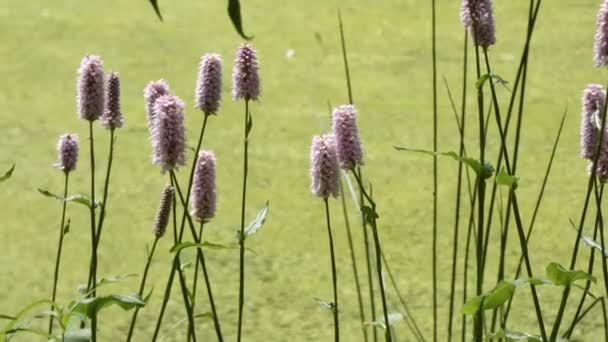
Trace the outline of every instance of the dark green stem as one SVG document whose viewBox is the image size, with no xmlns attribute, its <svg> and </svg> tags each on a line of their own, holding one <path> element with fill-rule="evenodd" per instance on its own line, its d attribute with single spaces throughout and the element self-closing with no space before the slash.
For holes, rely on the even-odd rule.
<svg viewBox="0 0 608 342">
<path fill-rule="evenodd" d="M 436 7 L 435 0 L 432 0 L 432 62 L 433 106 L 433 193 L 433 212 L 432 235 L 432 276 L 433 298 L 433 341 L 437 342 L 438 337 L 437 332 L 437 312 L 438 308 L 437 297 L 437 220 L 438 198 L 438 176 L 437 151 L 438 146 L 437 135 L 438 124 L 437 101 L 437 71 L 436 48 Z"/>
<path fill-rule="evenodd" d="M 143 297 L 144 289 L 152 259 L 159 239 L 159 237 L 156 237 L 153 244 L 147 259 L 140 285 L 138 293 L 140 297 Z M 133 335 L 134 329 L 140 308 L 141 307 L 136 307 L 134 310 L 130 325 L 128 334 L 126 342 L 130 342 Z"/>
<path fill-rule="evenodd" d="M 332 278 L 333 292 L 333 300 L 334 300 L 332 309 L 334 321 L 334 341 L 339 342 L 340 338 L 339 321 L 339 313 L 337 281 L 337 276 L 335 255 L 334 248 L 333 238 L 331 229 L 331 225 L 328 200 L 329 199 L 325 198 L 324 199 L 327 227 L 329 241 L 329 245 L 331 261 Z"/>
<path fill-rule="evenodd" d="M 91 235 L 91 260 L 89 270 L 89 276 L 87 290 L 92 297 L 96 297 L 96 281 L 97 265 L 96 234 L 96 208 L 97 204 L 95 200 L 95 167 L 94 144 L 93 125 L 93 121 L 89 121 L 89 131 L 90 153 L 91 188 L 91 206 L 90 213 Z M 91 319 L 91 341 L 96 342 L 97 318 L 95 313 Z"/>
<path fill-rule="evenodd" d="M 59 239 L 55 265 L 53 286 L 51 302 L 55 303 L 59 272 L 60 262 L 62 253 L 63 241 L 65 234 L 64 230 L 67 204 L 66 197 L 67 199 L 68 188 L 69 172 L 65 172 L 64 188 L 63 197 L 61 221 L 60 225 L 59 234 Z M 53 328 L 53 317 L 50 317 L 49 322 L 48 334 L 51 335 Z M 54 309 L 54 305 L 51 305 L 51 311 L 55 310 Z"/>
<path fill-rule="evenodd" d="M 241 215 L 241 226 L 239 239 L 240 251 L 239 283 L 239 296 L 238 319 L 238 323 L 237 342 L 241 342 L 243 317 L 245 283 L 245 238 L 244 234 L 245 224 L 246 196 L 248 168 L 248 135 L 250 115 L 248 106 L 249 104 L 249 99 L 245 99 L 245 106 L 244 129 L 244 147 L 243 170 L 243 183 L 242 192 Z"/>
</svg>

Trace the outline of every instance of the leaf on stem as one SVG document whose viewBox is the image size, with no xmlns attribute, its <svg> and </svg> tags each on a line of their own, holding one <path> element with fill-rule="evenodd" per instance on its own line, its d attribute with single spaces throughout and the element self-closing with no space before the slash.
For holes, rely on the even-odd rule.
<svg viewBox="0 0 608 342">
<path fill-rule="evenodd" d="M 516 190 L 518 186 L 518 177 L 517 177 L 513 175 L 509 175 L 506 171 L 504 167 L 502 167 L 496 176 L 496 184 L 506 186 L 514 190 Z"/>
<path fill-rule="evenodd" d="M 13 173 L 15 168 L 15 164 L 13 164 L 11 168 L 7 171 L 6 171 L 4 175 L 0 177 L 0 183 L 1 183 L 7 180 L 11 177 Z"/>
<path fill-rule="evenodd" d="M 133 295 L 112 295 L 90 298 L 83 298 L 74 304 L 71 311 L 84 314 L 89 318 L 91 318 L 104 308 L 112 305 L 116 305 L 120 307 L 124 310 L 129 310 L 136 307 L 143 307 L 145 303 L 138 294 Z"/>
<path fill-rule="evenodd" d="M 205 313 L 200 313 L 195 315 L 194 318 L 200 318 L 198 319 L 208 320 L 213 318 L 214 317 L 212 313 L 210 312 L 203 312 Z"/>
<path fill-rule="evenodd" d="M 256 234 L 263 226 L 266 220 L 269 210 L 269 202 L 267 201 L 265 205 L 258 213 L 253 221 L 252 220 L 246 228 L 245 226 L 243 240 L 246 240 L 250 236 Z M 240 233 L 236 236 L 240 235 Z"/>
<path fill-rule="evenodd" d="M 395 150 L 410 152 L 421 153 L 433 156 L 435 155 L 440 156 L 445 156 L 450 157 L 455 160 L 463 163 L 470 167 L 478 176 L 482 176 L 484 180 L 491 177 L 494 171 L 494 169 L 492 165 L 488 163 L 482 165 L 480 161 L 472 158 L 459 156 L 457 153 L 452 151 L 448 152 L 435 152 L 427 150 L 417 149 L 412 149 L 404 147 L 400 147 L 394 146 Z"/>
<path fill-rule="evenodd" d="M 361 206 L 361 211 L 366 222 L 370 224 L 374 224 L 374 222 L 380 217 L 377 213 L 373 208 L 366 205 Z"/>
<path fill-rule="evenodd" d="M 236 244 L 225 245 L 223 244 L 215 243 L 207 241 L 204 241 L 200 243 L 190 242 L 182 242 L 175 245 L 170 249 L 170 253 L 181 253 L 182 250 L 190 248 L 202 248 L 219 250 L 226 249 L 236 249 L 240 247 Z"/>
<path fill-rule="evenodd" d="M 82 329 L 71 329 L 67 330 L 64 336 L 64 342 L 89 342 L 91 339 L 91 329 L 89 328 L 84 328 Z"/>
<path fill-rule="evenodd" d="M 245 40 L 249 40 L 253 38 L 252 36 L 248 36 L 244 33 L 242 23 L 240 4 L 239 0 L 228 0 L 228 13 L 231 20 L 237 33 Z"/>
<path fill-rule="evenodd" d="M 71 219 L 69 217 L 66 224 L 63 228 L 63 234 L 64 236 L 68 234 L 70 230 Z"/>
<path fill-rule="evenodd" d="M 400 313 L 389 313 L 388 316 L 388 324 L 389 326 L 393 326 L 398 322 L 404 319 L 403 315 Z M 366 322 L 363 324 L 380 327 L 385 330 L 387 325 L 385 323 L 384 317 L 382 317 L 377 320 L 373 322 Z"/>
<path fill-rule="evenodd" d="M 500 76 L 496 74 L 485 74 L 480 77 L 476 83 L 476 87 L 478 91 L 479 90 L 482 89 L 486 81 L 490 80 L 491 79 L 495 80 L 497 83 L 503 86 L 508 90 L 510 91 L 510 89 L 508 86 L 508 82 L 505 80 Z"/>
<path fill-rule="evenodd" d="M 72 195 L 66 198 L 63 197 L 50 192 L 50 191 L 38 188 L 38 192 L 42 194 L 43 196 L 56 199 L 61 201 L 72 202 L 78 203 L 86 206 L 90 209 L 93 208 L 93 205 L 90 199 L 86 195 L 78 194 Z M 100 203 L 95 203 L 94 207 L 97 207 Z"/>
<path fill-rule="evenodd" d="M 596 278 L 586 272 L 579 270 L 569 270 L 557 263 L 553 262 L 546 267 L 546 275 L 555 285 L 566 286 L 570 286 L 574 281 L 581 280 L 587 280 L 591 281 L 596 282 Z"/>
<path fill-rule="evenodd" d="M 335 309 L 335 304 L 332 302 L 328 302 L 316 297 L 314 298 L 317 303 L 324 308 L 329 310 L 333 312 Z"/>
<path fill-rule="evenodd" d="M 158 4 L 158 0 L 150 0 L 150 3 L 152 6 L 160 21 L 164 21 L 163 20 Z"/>
<path fill-rule="evenodd" d="M 581 241 L 586 245 L 590 247 L 598 250 L 603 253 L 605 257 L 608 257 L 608 248 L 602 248 L 601 244 L 597 242 L 590 237 L 582 235 L 581 237 Z"/>
<path fill-rule="evenodd" d="M 505 340 L 508 342 L 522 341 L 531 342 L 542 342 L 542 337 L 525 333 L 507 330 L 501 330 L 494 333 L 489 334 L 486 339 L 491 340 L 497 339 Z"/>
</svg>

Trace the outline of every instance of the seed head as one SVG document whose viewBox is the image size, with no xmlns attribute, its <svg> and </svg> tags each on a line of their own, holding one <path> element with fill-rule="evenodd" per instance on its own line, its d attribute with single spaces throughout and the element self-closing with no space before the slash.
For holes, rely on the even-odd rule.
<svg viewBox="0 0 608 342">
<path fill-rule="evenodd" d="M 82 60 L 78 70 L 77 95 L 78 111 L 80 118 L 90 121 L 95 121 L 104 113 L 104 81 L 103 64 L 99 56 L 86 55 Z"/>
<path fill-rule="evenodd" d="M 112 130 L 123 126 L 123 116 L 120 107 L 120 79 L 118 73 L 112 71 L 108 76 L 107 80 L 106 95 L 105 99 L 106 99 L 105 111 L 101 118 L 101 123 L 104 128 Z"/>
<path fill-rule="evenodd" d="M 354 105 L 343 105 L 333 110 L 333 131 L 335 139 L 337 156 L 341 167 L 346 170 L 351 170 L 363 164 L 363 155 L 356 122 L 356 110 Z"/>
<path fill-rule="evenodd" d="M 215 157 L 213 153 L 208 151 L 200 151 L 197 159 L 193 181 L 190 200 L 192 204 L 191 216 L 196 218 L 201 221 L 206 222 L 213 218 L 216 210 L 216 191 L 215 168 Z"/>
<path fill-rule="evenodd" d="M 597 14 L 597 18 L 595 38 L 594 45 L 594 55 L 595 63 L 597 67 L 602 67 L 608 65 L 608 1 L 606 0 L 602 2 L 602 3 Z"/>
<path fill-rule="evenodd" d="M 159 208 L 157 212 L 154 227 L 153 232 L 158 239 L 163 236 L 166 230 L 168 224 L 174 196 L 174 188 L 170 186 L 166 186 L 163 190 L 161 196 Z"/>
<path fill-rule="evenodd" d="M 75 170 L 78 159 L 79 148 L 76 134 L 66 134 L 61 136 L 60 136 L 57 147 L 58 153 L 58 162 L 54 165 L 64 171 L 66 174 Z"/>
<path fill-rule="evenodd" d="M 195 95 L 196 99 L 196 108 L 201 110 L 207 114 L 214 114 L 218 111 L 221 98 L 222 84 L 222 66 L 221 57 L 217 54 L 206 54 L 201 59 L 199 70 L 199 75 L 197 82 Z"/>
<path fill-rule="evenodd" d="M 144 89 L 144 93 L 145 105 L 147 116 L 148 126 L 151 133 L 154 125 L 154 120 L 155 116 L 154 107 L 157 99 L 162 96 L 170 94 L 169 85 L 165 80 L 161 79 L 161 80 L 149 82 Z"/>
<path fill-rule="evenodd" d="M 153 163 L 161 166 L 161 173 L 171 170 L 173 170 L 185 164 L 185 152 L 186 144 L 185 131 L 183 123 L 184 119 L 184 104 L 182 100 L 175 96 L 171 95 L 163 95 L 156 100 L 154 112 L 156 116 L 152 135 L 153 155 Z"/>
<path fill-rule="evenodd" d="M 461 8 L 461 21 L 473 37 L 476 45 L 486 48 L 496 43 L 495 30 L 495 24 L 491 0 L 463 0 Z"/>
<path fill-rule="evenodd" d="M 260 94 L 260 82 L 258 72 L 258 63 L 255 49 L 250 44 L 242 44 L 236 54 L 232 75 L 232 95 L 234 100 L 243 99 L 256 101 Z"/>
<path fill-rule="evenodd" d="M 310 155 L 311 165 L 311 192 L 315 195 L 322 198 L 328 198 L 330 195 L 336 197 L 339 195 L 339 182 L 340 172 L 334 139 L 331 135 L 313 136 Z"/>
<path fill-rule="evenodd" d="M 600 127 L 597 127 L 596 118 L 600 118 L 601 114 L 599 113 L 603 110 L 605 99 L 605 91 L 601 85 L 593 84 L 589 84 L 583 92 L 582 103 L 581 122 L 580 135 L 581 157 L 588 160 L 593 160 L 597 143 L 598 143 L 599 137 Z"/>
</svg>

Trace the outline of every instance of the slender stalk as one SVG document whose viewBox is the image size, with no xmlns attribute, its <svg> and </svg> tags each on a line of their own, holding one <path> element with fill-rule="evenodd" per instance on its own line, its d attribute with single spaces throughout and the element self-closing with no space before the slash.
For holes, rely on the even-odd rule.
<svg viewBox="0 0 608 342">
<path fill-rule="evenodd" d="M 108 163 L 106 171 L 106 176 L 104 186 L 103 195 L 103 199 L 101 203 L 100 214 L 99 222 L 97 226 L 96 241 L 95 249 L 98 249 L 101 234 L 105 220 L 106 214 L 107 204 L 107 200 L 109 192 L 110 177 L 113 159 L 114 146 L 115 142 L 115 138 L 114 129 L 110 129 L 110 145 L 108 159 Z"/>
<path fill-rule="evenodd" d="M 339 29 L 340 33 L 342 53 L 345 70 L 347 85 L 349 104 L 353 104 L 353 100 L 352 89 L 350 74 L 348 62 L 346 45 L 341 14 L 342 13 L 338 10 Z"/>
<path fill-rule="evenodd" d="M 64 198 L 67 198 L 68 188 L 69 172 L 65 172 L 64 186 L 62 210 L 61 220 L 59 232 L 59 239 L 56 259 L 55 266 L 53 286 L 51 302 L 55 303 L 59 272 L 60 262 L 62 253 L 63 241 L 65 233 L 64 231 L 67 202 Z M 53 328 L 53 317 L 50 317 L 49 322 L 48 334 L 51 335 Z M 51 312 L 54 308 L 54 305 L 51 305 Z"/>
<path fill-rule="evenodd" d="M 359 279 L 359 275 L 354 247 L 348 214 L 346 206 L 346 202 L 342 180 L 340 180 L 340 187 L 342 210 L 346 228 L 347 237 L 351 259 L 351 263 L 352 267 L 356 290 L 359 309 L 359 314 L 362 332 L 365 342 L 369 341 L 368 333 L 364 324 L 363 324 L 366 320 L 364 308 L 363 303 L 362 292 L 360 283 Z"/>
<path fill-rule="evenodd" d="M 141 298 L 144 292 L 146 282 L 149 270 L 154 253 L 159 239 L 159 237 L 156 237 L 153 243 L 152 247 L 148 256 L 146 264 L 144 270 L 138 293 Z M 131 321 L 127 337 L 127 342 L 131 341 L 133 335 L 134 329 L 140 308 L 141 307 L 136 307 L 134 310 Z"/>
<path fill-rule="evenodd" d="M 94 144 L 93 125 L 93 121 L 89 121 L 89 131 L 90 153 L 91 188 L 91 206 L 90 213 L 91 235 L 91 259 L 89 271 L 89 275 L 87 290 L 93 298 L 96 296 L 96 284 L 97 262 L 96 237 L 96 207 L 97 205 L 95 199 L 95 167 Z M 91 341 L 96 342 L 97 338 L 96 334 L 97 330 L 97 318 L 95 313 L 91 319 Z"/>
<path fill-rule="evenodd" d="M 192 306 L 194 312 L 195 301 L 197 292 L 198 284 L 198 265 L 196 262 L 195 267 L 193 280 L 192 289 L 192 296 L 191 294 L 192 302 Z M 201 221 L 200 223 L 198 236 L 194 239 L 196 243 L 200 243 L 202 239 L 202 237 L 204 226 L 204 221 Z M 191 336 L 188 336 L 188 340 L 190 340 Z"/>
<path fill-rule="evenodd" d="M 379 284 L 383 308 L 384 320 L 387 328 L 385 330 L 385 337 L 387 342 L 392 342 L 391 329 L 389 328 L 388 309 L 382 272 L 382 263 L 380 241 L 377 229 L 376 217 L 372 215 L 372 217 L 364 219 L 369 220 L 370 226 L 373 235 L 375 252 L 376 266 L 377 275 Z M 376 204 L 366 191 L 361 180 L 358 176 L 356 171 L 353 169 L 352 171 L 360 189 L 360 191 L 371 206 L 373 213 L 375 213 Z"/>
<path fill-rule="evenodd" d="M 332 309 L 334 321 L 334 341 L 339 342 L 340 338 L 339 319 L 338 291 L 337 286 L 337 276 L 335 255 L 334 248 L 333 238 L 331 229 L 331 225 L 329 209 L 328 199 L 324 198 L 325 209 L 330 252 L 331 262 L 332 277 L 333 293 L 333 305 Z"/>
<path fill-rule="evenodd" d="M 245 106 L 244 129 L 244 147 L 243 170 L 243 183 L 242 192 L 241 215 L 241 226 L 239 239 L 240 251 L 239 283 L 239 300 L 238 323 L 237 342 L 241 341 L 242 332 L 243 314 L 244 302 L 245 280 L 245 238 L 244 234 L 245 224 L 246 196 L 248 169 L 248 149 L 249 121 L 251 118 L 249 111 L 249 99 L 245 99 Z"/>
<path fill-rule="evenodd" d="M 437 221 L 438 199 L 438 175 L 437 152 L 438 145 L 437 136 L 438 124 L 437 101 L 437 69 L 436 46 L 436 5 L 435 0 L 431 0 L 432 14 L 432 75 L 433 111 L 433 196 L 433 211 L 432 234 L 432 276 L 433 298 L 433 341 L 437 342 L 438 337 L 437 334 L 437 304 Z"/>
</svg>

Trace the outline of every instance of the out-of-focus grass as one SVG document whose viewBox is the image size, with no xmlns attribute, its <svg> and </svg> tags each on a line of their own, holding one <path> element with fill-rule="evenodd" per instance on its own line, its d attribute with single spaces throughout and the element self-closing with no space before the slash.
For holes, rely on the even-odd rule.
<svg viewBox="0 0 608 342">
<path fill-rule="evenodd" d="M 345 1 L 299 1 L 253 0 L 242 3 L 245 32 L 254 35 L 260 58 L 263 98 L 252 106 L 254 120 L 250 163 L 249 218 L 269 199 L 272 210 L 265 228 L 247 243 L 256 252 L 247 256 L 245 335 L 249 341 L 311 341 L 331 338 L 331 314 L 317 305 L 313 297 L 330 298 L 331 292 L 322 203 L 308 192 L 308 150 L 311 136 L 328 129 L 327 101 L 335 105 L 347 101 L 335 14 L 340 6 L 343 13 L 360 128 L 365 147 L 367 179 L 372 180 L 379 210 L 381 238 L 403 291 L 424 331 L 430 330 L 431 158 L 393 151 L 392 145 L 429 148 L 432 141 L 430 65 L 430 5 L 415 0 Z M 161 1 L 165 22 L 159 23 L 147 1 L 5 0 L 0 4 L 0 133 L 0 170 L 18 164 L 14 176 L 0 187 L 0 312 L 10 314 L 32 300 L 50 296 L 60 205 L 37 194 L 36 187 L 60 192 L 63 175 L 53 168 L 56 138 L 64 132 L 78 132 L 83 147 L 77 172 L 72 176 L 72 192 L 88 192 L 87 125 L 75 115 L 75 71 L 83 54 L 101 54 L 107 68 L 121 73 L 126 124 L 119 132 L 107 221 L 100 248 L 100 277 L 142 271 L 147 244 L 152 243 L 151 224 L 162 186 L 169 181 L 151 164 L 141 90 L 149 80 L 166 78 L 175 94 L 184 98 L 188 106 L 187 127 L 191 144 L 198 133 L 202 115 L 193 109 L 193 93 L 198 59 L 204 52 L 215 51 L 224 55 L 224 101 L 219 115 L 211 119 L 204 146 L 218 154 L 219 214 L 207 228 L 207 239 L 220 242 L 233 241 L 239 222 L 243 104 L 230 101 L 229 77 L 234 51 L 240 42 L 226 15 L 224 1 Z M 584 193 L 585 163 L 578 159 L 578 114 L 580 91 L 588 82 L 605 83 L 607 73 L 592 68 L 591 51 L 597 0 L 545 2 L 533 43 L 519 170 L 521 205 L 528 221 L 561 113 L 567 105 L 570 112 L 531 246 L 531 257 L 538 274 L 550 260 L 567 264 L 575 235 L 568 225 L 568 218 L 578 219 Z M 496 2 L 498 44 L 490 50 L 495 72 L 512 82 L 523 42 L 528 1 Z M 71 230 L 66 239 L 58 299 L 65 302 L 77 295 L 76 287 L 86 279 L 89 251 L 88 214 L 82 207 L 70 205 Z M 208 259 L 221 317 L 228 340 L 235 335 L 238 283 L 238 253 L 234 251 L 210 251 Z M 439 73 L 446 76 L 454 93 L 460 92 L 462 29 L 458 19 L 459 3 L 439 2 L 438 23 Z M 451 160 L 440 160 L 440 298 L 447 300 L 456 166 Z M 338 200 L 332 202 L 337 239 L 344 341 L 359 339 L 356 301 Z M 151 335 L 170 264 L 170 239 L 162 240 L 148 282 L 154 289 L 153 299 L 141 313 L 135 340 L 146 341 Z M 444 87 L 440 87 L 440 150 L 457 150 L 458 136 Z M 125 334 L 130 316 L 113 307 L 100 315 L 100 336 L 103 341 L 119 340 Z M 176 287 L 162 331 L 167 340 L 184 341 L 185 325 L 169 328 L 184 318 Z M 534 313 L 528 304 L 514 310 L 512 328 L 534 332 Z M 560 290 L 548 287 L 540 289 L 548 323 L 556 313 Z M 107 132 L 97 128 L 98 180 L 102 180 L 108 139 Z M 577 338 L 593 341 L 601 319 L 593 318 L 581 325 Z M 104 288 L 102 292 L 136 292 L 137 278 Z M 201 340 L 213 339 L 211 323 L 203 320 L 198 328 Z M 517 242 L 513 238 L 508 255 L 510 266 L 518 260 Z M 489 149 L 497 151 L 499 142 L 492 124 Z M 520 289 L 516 304 L 529 302 L 528 289 Z M 391 311 L 400 311 L 394 292 L 389 291 Z M 403 323 L 396 330 L 405 341 L 410 339 Z M 441 304 L 441 328 L 447 312 L 447 302 Z M 475 156 L 475 139 L 469 139 L 469 152 Z M 356 228 L 356 244 L 362 246 L 360 230 Z M 201 294 L 198 309 L 207 309 Z M 29 342 L 30 336 L 14 339 Z M 488 284 L 494 281 L 488 270 Z"/>
</svg>

